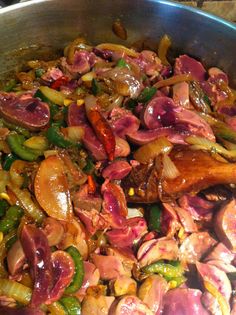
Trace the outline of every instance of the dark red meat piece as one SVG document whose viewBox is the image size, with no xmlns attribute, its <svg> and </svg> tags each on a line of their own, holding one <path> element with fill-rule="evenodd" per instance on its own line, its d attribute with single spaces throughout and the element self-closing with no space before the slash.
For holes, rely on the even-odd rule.
<svg viewBox="0 0 236 315">
<path fill-rule="evenodd" d="M 43 303 L 48 299 L 49 293 L 51 289 L 52 279 L 51 251 L 46 236 L 43 231 L 39 229 L 33 225 L 25 225 L 22 230 L 21 235 L 21 242 L 27 261 L 29 265 L 32 278 L 34 282 L 34 287 L 31 300 L 31 306 L 36 307 Z"/>
<path fill-rule="evenodd" d="M 50 116 L 50 112 L 48 104 L 42 102 L 38 99 L 31 96 L 30 95 L 16 96 L 12 93 L 0 93 L 0 115 L 8 121 L 16 124 L 26 128 L 33 131 L 41 129 L 47 126 L 49 122 Z"/>
</svg>

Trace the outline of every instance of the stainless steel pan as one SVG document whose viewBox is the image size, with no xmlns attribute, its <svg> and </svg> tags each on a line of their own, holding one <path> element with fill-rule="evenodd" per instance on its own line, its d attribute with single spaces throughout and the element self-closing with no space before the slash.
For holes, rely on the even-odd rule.
<svg viewBox="0 0 236 315">
<path fill-rule="evenodd" d="M 91 42 L 96 43 L 109 41 L 127 44 L 134 42 L 142 38 L 149 38 L 158 41 L 165 32 L 173 38 L 173 46 L 175 53 L 184 52 L 199 58 L 208 66 L 216 65 L 224 69 L 230 76 L 234 86 L 236 86 L 236 26 L 221 19 L 198 10 L 172 2 L 157 0 L 58 0 L 37 0 L 15 5 L 0 10 L 0 78 L 4 78 L 13 70 L 21 66 L 22 62 L 34 58 L 48 58 L 61 49 L 70 41 L 82 34 L 88 38 Z M 120 18 L 128 30 L 128 41 L 119 40 L 111 31 L 111 25 L 116 18 Z"/>
</svg>

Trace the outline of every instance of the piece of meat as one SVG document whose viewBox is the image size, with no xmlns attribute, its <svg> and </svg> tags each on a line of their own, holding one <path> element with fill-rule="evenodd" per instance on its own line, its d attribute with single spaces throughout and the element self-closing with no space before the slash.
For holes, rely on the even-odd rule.
<svg viewBox="0 0 236 315">
<path fill-rule="evenodd" d="M 189 55 L 182 55 L 175 59 L 174 72 L 176 74 L 191 74 L 194 79 L 200 81 L 206 80 L 205 79 L 206 75 L 206 71 L 202 64 L 200 62 L 193 58 L 188 56 Z"/>
<path fill-rule="evenodd" d="M 154 315 L 154 313 L 148 308 L 146 304 L 141 301 L 140 299 L 135 296 L 131 295 L 128 295 L 123 297 L 119 300 L 114 302 L 111 307 L 109 313 L 109 315 Z"/>
<path fill-rule="evenodd" d="M 122 275 L 123 276 L 119 276 L 115 279 L 111 281 L 110 281 L 109 285 L 113 294 L 116 296 L 120 296 L 130 294 L 136 294 L 137 288 L 137 284 L 135 280 L 133 278 Z"/>
<path fill-rule="evenodd" d="M 196 193 L 203 189 L 219 184 L 227 184 L 236 183 L 236 163 L 224 163 L 217 160 L 208 153 L 200 150 L 196 151 L 192 151 L 182 146 L 174 149 L 170 154 L 171 159 L 181 175 L 173 179 L 162 179 L 161 182 L 159 172 L 154 165 L 141 165 L 134 168 L 132 170 L 128 176 L 122 180 L 122 186 L 126 195 L 127 201 L 138 203 L 140 202 L 149 203 L 155 202 L 164 197 L 177 198 L 187 192 Z M 134 187 L 134 195 L 131 196 L 128 194 L 130 187 Z"/>
<path fill-rule="evenodd" d="M 129 278 L 132 274 L 126 270 L 121 260 L 118 256 L 105 256 L 92 253 L 90 256 L 94 264 L 98 269 L 102 280 L 110 280 L 114 279 L 119 276 L 124 275 L 128 276 Z"/>
<path fill-rule="evenodd" d="M 139 288 L 138 292 L 138 296 L 151 310 L 156 315 L 157 315 L 161 314 L 162 304 L 164 295 L 168 290 L 168 284 L 166 280 L 162 277 L 158 275 L 151 275 L 143 282 Z"/>
<path fill-rule="evenodd" d="M 174 125 L 176 122 L 176 113 L 182 109 L 176 105 L 172 99 L 168 97 L 155 97 L 149 102 L 144 111 L 143 116 L 143 121 L 145 125 L 148 129 L 156 129 L 162 127 L 167 127 Z"/>
<path fill-rule="evenodd" d="M 218 243 L 207 256 L 204 260 L 206 262 L 209 260 L 219 260 L 223 261 L 228 264 L 232 264 L 230 263 L 234 260 L 234 256 L 236 256 L 222 243 Z"/>
<path fill-rule="evenodd" d="M 139 262 L 140 267 L 143 267 L 151 264 L 159 260 L 165 259 L 170 260 L 175 260 L 177 259 L 179 255 L 179 251 L 177 243 L 175 240 L 162 237 L 164 238 L 156 239 L 144 242 L 139 248 L 137 254 L 137 258 Z"/>
<path fill-rule="evenodd" d="M 196 262 L 201 260 L 204 256 L 208 254 L 217 243 L 217 241 L 210 236 L 208 232 L 198 232 L 196 233 L 192 233 L 189 237 L 185 238 L 179 249 L 180 255 L 179 257 L 181 261 L 184 261 L 188 263 L 196 263 Z"/>
<path fill-rule="evenodd" d="M 45 302 L 48 298 L 51 288 L 53 276 L 52 274 L 51 251 L 45 234 L 40 229 L 33 225 L 28 225 L 23 226 L 20 238 L 23 249 L 28 263 L 29 263 L 31 275 L 33 279 L 34 283 L 34 287 L 33 291 L 30 306 L 36 307 Z"/>
<path fill-rule="evenodd" d="M 73 279 L 75 271 L 75 265 L 73 260 L 71 256 L 67 253 L 64 251 L 58 250 L 54 252 L 53 252 L 51 256 L 52 260 L 53 282 L 53 286 L 51 290 L 50 291 L 48 299 L 46 303 L 46 304 L 50 304 L 60 299 L 62 296 L 66 287 L 70 284 Z"/>
<path fill-rule="evenodd" d="M 191 214 L 194 220 L 200 221 L 202 220 L 206 221 L 210 221 L 212 217 L 213 211 L 214 203 L 208 201 L 198 196 L 192 196 L 191 194 L 187 194 L 179 198 L 178 202 L 180 206 Z"/>
<path fill-rule="evenodd" d="M 130 112 L 130 111 L 119 108 L 114 108 L 111 113 L 110 115 L 111 119 L 109 122 L 116 136 L 120 136 L 119 137 L 124 139 L 127 134 L 135 132 L 139 129 L 140 123 L 139 119 Z"/>
<path fill-rule="evenodd" d="M 84 261 L 83 263 L 84 267 L 84 276 L 82 285 L 80 289 L 76 292 L 76 296 L 81 299 L 86 295 L 86 291 L 88 287 L 97 285 L 98 284 L 100 279 L 100 275 L 99 271 L 94 264 L 88 261 Z"/>
<path fill-rule="evenodd" d="M 231 250 L 235 253 L 236 251 L 236 204 L 235 199 L 233 199 L 229 202 L 228 202 L 224 205 L 222 207 L 216 215 L 215 219 L 215 223 L 214 225 L 215 231 L 220 240 Z"/>
<path fill-rule="evenodd" d="M 96 194 L 89 194 L 88 191 L 88 185 L 86 184 L 84 185 L 82 185 L 78 191 L 73 195 L 73 203 L 75 208 L 77 208 L 90 211 L 92 209 L 99 211 L 101 210 L 102 203 L 102 199 L 100 195 Z"/>
<path fill-rule="evenodd" d="M 139 241 L 142 236 L 147 232 L 147 225 L 145 219 L 137 217 L 135 218 L 136 217 L 128 219 L 124 222 L 124 226 L 118 229 L 113 229 L 107 232 L 106 235 L 110 243 L 111 244 L 115 246 L 121 247 L 128 247 L 128 246 L 132 247 L 134 243 L 135 242 Z"/>
<path fill-rule="evenodd" d="M 202 296 L 201 300 L 205 308 L 209 311 L 211 315 L 222 315 L 221 309 L 219 304 L 217 300 L 212 294 L 207 291 L 205 291 L 202 295 Z"/>
<path fill-rule="evenodd" d="M 118 180 L 122 179 L 128 175 L 131 170 L 132 167 L 130 165 L 127 161 L 117 160 L 108 165 L 107 167 L 103 169 L 102 174 L 102 175 L 104 178 L 108 178 L 110 180 Z"/>
<path fill-rule="evenodd" d="M 205 264 L 197 262 L 196 264 L 197 270 L 202 281 L 207 281 L 211 283 L 225 298 L 229 303 L 229 301 L 232 291 L 230 281 L 227 276 L 225 272 L 212 265 L 208 264 Z"/>
<path fill-rule="evenodd" d="M 108 315 L 110 307 L 115 299 L 115 297 L 111 296 L 106 296 L 100 295 L 96 296 L 90 295 L 86 295 L 82 303 L 82 315 Z"/>
<path fill-rule="evenodd" d="M 200 290 L 196 289 L 180 288 L 175 288 L 177 289 L 169 290 L 166 294 L 165 293 L 163 305 L 164 303 L 163 311 L 162 315 L 208 315 L 208 313 L 204 308 L 201 302 L 201 299 L 202 293 Z"/>
<path fill-rule="evenodd" d="M 50 110 L 48 104 L 45 103 L 36 98 L 34 98 L 30 95 L 15 96 L 13 93 L 8 93 L 0 92 L 0 115 L 8 121 L 33 131 L 42 129 L 48 125 L 50 118 Z"/>
</svg>

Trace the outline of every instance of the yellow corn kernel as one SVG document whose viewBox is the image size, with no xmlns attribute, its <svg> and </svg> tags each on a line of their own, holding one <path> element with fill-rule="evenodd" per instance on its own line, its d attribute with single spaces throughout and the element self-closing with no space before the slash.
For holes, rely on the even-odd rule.
<svg viewBox="0 0 236 315">
<path fill-rule="evenodd" d="M 135 192 L 133 187 L 130 187 L 128 193 L 129 196 L 134 196 Z"/>
<path fill-rule="evenodd" d="M 169 288 L 169 289 L 173 289 L 177 287 L 177 281 L 173 280 L 172 280 L 168 282 Z"/>
<path fill-rule="evenodd" d="M 7 193 L 2 192 L 1 194 L 0 192 L 0 198 L 2 199 L 6 199 L 4 200 L 10 201 L 10 198 Z"/>
<path fill-rule="evenodd" d="M 185 234 L 185 231 L 183 227 L 181 227 L 178 233 L 178 235 L 179 239 L 180 239 L 184 238 Z"/>
<path fill-rule="evenodd" d="M 0 245 L 3 240 L 3 232 L 0 232 Z"/>
<path fill-rule="evenodd" d="M 85 82 L 92 81 L 96 76 L 95 72 L 91 71 L 92 72 L 89 72 L 85 74 L 81 77 L 82 81 Z"/>
<path fill-rule="evenodd" d="M 70 99 L 64 99 L 64 106 L 69 106 L 73 101 Z"/>
<path fill-rule="evenodd" d="M 82 99 L 78 99 L 77 101 L 77 105 L 80 106 L 83 104 L 84 104 L 85 101 Z"/>
</svg>

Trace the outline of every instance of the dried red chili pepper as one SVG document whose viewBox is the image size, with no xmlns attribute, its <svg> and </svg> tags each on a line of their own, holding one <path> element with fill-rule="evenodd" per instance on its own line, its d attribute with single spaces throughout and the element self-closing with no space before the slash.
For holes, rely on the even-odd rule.
<svg viewBox="0 0 236 315">
<path fill-rule="evenodd" d="M 96 191 L 96 184 L 92 175 L 88 175 L 87 177 L 88 183 L 88 193 L 90 194 L 94 194 Z"/>
<path fill-rule="evenodd" d="M 63 85 L 67 84 L 69 80 L 69 78 L 65 76 L 63 76 L 57 79 L 57 80 L 52 83 L 51 88 L 53 89 L 57 89 L 61 87 Z"/>
<path fill-rule="evenodd" d="M 99 111 L 95 109 L 92 109 L 87 112 L 87 116 L 98 138 L 101 142 L 102 143 L 110 161 L 114 160 L 115 147 L 116 143 L 114 134 L 109 124 Z"/>
</svg>

